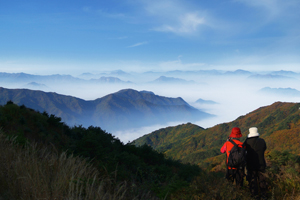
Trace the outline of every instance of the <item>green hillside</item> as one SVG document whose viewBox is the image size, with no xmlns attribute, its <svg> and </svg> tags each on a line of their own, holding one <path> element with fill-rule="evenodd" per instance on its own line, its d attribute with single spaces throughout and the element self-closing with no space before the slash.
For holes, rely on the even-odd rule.
<svg viewBox="0 0 300 200">
<path fill-rule="evenodd" d="M 70 127 L 63 123 L 60 118 L 45 112 L 41 113 L 23 105 L 19 106 L 10 101 L 4 105 L 0 107 L 0 199 L 8 200 L 13 199 L 84 199 L 88 200 L 101 199 L 118 199 L 122 200 L 145 199 L 183 200 L 230 199 L 251 200 L 246 181 L 245 187 L 239 188 L 234 187 L 224 179 L 224 165 L 220 164 L 224 159 L 224 155 L 219 155 L 221 141 L 218 137 L 226 139 L 232 126 L 240 125 L 244 133 L 251 123 L 250 119 L 257 122 L 270 150 L 267 154 L 268 164 L 267 172 L 268 192 L 270 199 L 300 199 L 300 158 L 298 150 L 299 104 L 285 103 L 278 102 L 270 106 L 260 108 L 230 123 L 224 123 L 208 129 L 204 129 L 190 123 L 159 130 L 142 138 L 153 142 L 151 144 L 165 153 L 158 152 L 148 145 L 136 146 L 132 144 L 124 144 L 117 138 L 98 127 L 91 126 L 87 128 L 80 126 Z M 185 162 L 193 162 L 205 167 L 205 169 L 196 165 L 188 164 L 166 157 L 167 155 L 180 158 Z M 250 124 L 241 126 L 246 122 Z"/>
<path fill-rule="evenodd" d="M 0 107 L 0 121 L 1 133 L 3 132 L 6 137 L 14 138 L 15 144 L 20 145 L 25 147 L 32 143 L 36 143 L 38 147 L 47 147 L 54 150 L 54 153 L 59 153 L 66 152 L 70 155 L 78 156 L 87 159 L 97 170 L 99 174 L 113 180 L 115 184 L 126 181 L 130 185 L 139 185 L 139 188 L 133 188 L 130 186 L 127 188 L 129 197 L 136 192 L 147 191 L 154 196 L 162 197 L 183 187 L 188 186 L 195 176 L 200 175 L 201 169 L 197 166 L 188 164 L 187 165 L 171 159 L 167 159 L 162 153 L 159 153 L 146 145 L 139 147 L 129 144 L 124 144 L 117 138 L 98 127 L 91 126 L 87 128 L 80 126 L 70 127 L 63 123 L 60 118 L 45 112 L 41 113 L 34 110 L 23 105 L 19 106 L 10 101 L 5 105 Z M 0 185 L 0 195 L 1 193 L 1 183 Z"/>
<path fill-rule="evenodd" d="M 173 127 L 169 127 L 160 129 L 149 134 L 145 135 L 138 139 L 134 141 L 134 144 L 138 146 L 145 144 L 149 145 L 155 149 L 161 152 L 169 152 L 170 150 L 180 146 L 185 139 L 189 137 L 199 133 L 205 129 L 196 125 L 189 123 L 185 124 L 184 124 Z"/>
<path fill-rule="evenodd" d="M 240 141 L 244 141 L 248 133 L 248 129 L 253 126 L 257 127 L 262 138 L 266 140 L 268 149 L 267 153 L 273 150 L 289 150 L 291 153 L 300 155 L 299 143 L 300 143 L 299 131 L 300 127 L 300 103 L 290 103 L 276 102 L 274 104 L 260 108 L 243 116 L 241 116 L 232 122 L 220 124 L 210 128 L 204 129 L 196 125 L 190 124 L 190 123 L 173 127 L 164 128 L 144 136 L 134 141 L 136 145 L 146 144 L 151 146 L 155 149 L 165 153 L 169 157 L 176 159 L 179 159 L 186 163 L 190 163 L 208 166 L 214 160 L 220 162 L 224 156 L 220 156 L 220 148 L 226 140 L 229 135 L 232 128 L 235 127 L 240 127 L 243 135 Z M 205 160 L 208 162 L 205 164 Z"/>
</svg>

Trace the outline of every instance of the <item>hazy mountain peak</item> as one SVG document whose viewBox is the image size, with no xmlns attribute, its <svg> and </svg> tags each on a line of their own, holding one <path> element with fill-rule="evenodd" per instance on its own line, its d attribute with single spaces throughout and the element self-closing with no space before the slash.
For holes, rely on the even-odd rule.
<svg viewBox="0 0 300 200">
<path fill-rule="evenodd" d="M 253 73 L 245 70 L 239 69 L 238 69 L 234 71 L 229 71 L 225 72 L 225 74 L 230 75 L 250 75 Z"/>
<path fill-rule="evenodd" d="M 151 82 L 154 83 L 168 83 L 175 84 L 173 83 L 178 84 L 185 84 L 196 83 L 193 81 L 188 81 L 180 78 L 170 77 L 165 76 L 161 76 L 158 78 Z"/>
<path fill-rule="evenodd" d="M 29 89 L 33 88 L 38 89 L 44 89 L 49 88 L 44 84 L 43 84 L 35 82 L 31 82 L 29 83 L 24 86 L 29 88 Z"/>
<path fill-rule="evenodd" d="M 156 95 L 152 92 L 148 91 L 142 91 L 140 92 L 136 90 L 132 89 L 124 89 L 112 94 L 118 96 L 127 98 L 133 100 L 139 100 L 141 99 L 149 102 L 154 104 L 161 105 L 184 105 L 191 106 L 186 102 L 180 97 L 174 98 L 173 98 Z"/>
<path fill-rule="evenodd" d="M 217 104 L 217 102 L 210 100 L 205 100 L 200 98 L 200 99 L 197 100 L 196 103 L 205 104 Z"/>
<path fill-rule="evenodd" d="M 110 74 L 119 75 L 130 75 L 128 73 L 122 70 L 113 70 L 115 71 L 111 71 Z"/>
</svg>

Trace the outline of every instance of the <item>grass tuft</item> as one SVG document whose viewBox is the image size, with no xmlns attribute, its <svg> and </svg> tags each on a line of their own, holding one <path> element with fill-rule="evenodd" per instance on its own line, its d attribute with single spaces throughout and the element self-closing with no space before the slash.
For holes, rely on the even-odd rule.
<svg viewBox="0 0 300 200">
<path fill-rule="evenodd" d="M 50 151 L 49 148 L 39 147 L 35 144 L 19 145 L 15 143 L 15 138 L 7 138 L 0 130 L 0 190 L 1 198 L 10 200 L 19 199 L 27 200 L 34 199 L 61 199 L 84 200 L 105 199 L 109 200 L 126 199 L 138 199 L 142 196 L 147 199 L 154 199 L 149 193 L 143 192 L 136 194 L 127 182 L 120 182 L 118 183 L 105 175 L 101 176 L 96 168 L 91 165 L 87 160 L 80 157 L 76 157 L 72 155 L 68 155 L 64 152 L 60 154 L 54 151 Z"/>
</svg>

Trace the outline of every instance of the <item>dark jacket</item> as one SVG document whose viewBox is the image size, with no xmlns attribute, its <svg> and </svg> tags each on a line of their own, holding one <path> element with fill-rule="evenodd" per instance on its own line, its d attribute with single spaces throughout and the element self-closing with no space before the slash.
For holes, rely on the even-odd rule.
<svg viewBox="0 0 300 200">
<path fill-rule="evenodd" d="M 250 137 L 252 138 L 247 138 L 245 142 L 247 153 L 247 169 L 250 170 L 258 170 L 264 172 L 266 167 L 266 164 L 264 154 L 265 150 L 267 149 L 266 144 L 264 139 L 257 137 Z"/>
</svg>

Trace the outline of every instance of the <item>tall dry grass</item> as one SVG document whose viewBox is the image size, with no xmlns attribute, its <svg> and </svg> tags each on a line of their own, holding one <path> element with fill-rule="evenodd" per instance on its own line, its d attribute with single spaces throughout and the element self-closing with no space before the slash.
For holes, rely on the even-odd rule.
<svg viewBox="0 0 300 200">
<path fill-rule="evenodd" d="M 269 183 L 270 188 L 271 198 L 269 199 L 275 200 L 279 199 L 288 200 L 286 199 L 293 200 L 300 200 L 300 178 L 299 173 L 296 173 L 293 166 L 281 166 L 280 172 L 276 173 L 275 173 L 271 171 L 267 171 L 267 179 Z"/>
<path fill-rule="evenodd" d="M 0 199 L 18 199 L 29 200 L 33 199 L 62 200 L 89 200 L 102 199 L 106 200 L 139 199 L 156 199 L 151 194 L 144 191 L 139 191 L 139 189 L 126 182 L 117 183 L 115 180 L 106 176 L 101 176 L 95 167 L 94 167 L 84 159 L 79 157 L 69 156 L 65 153 L 59 154 L 44 147 L 40 148 L 35 144 L 29 144 L 24 147 L 19 145 L 15 144 L 14 139 L 9 139 L 0 131 Z"/>
<path fill-rule="evenodd" d="M 224 178 L 220 178 L 214 171 L 213 173 L 203 174 L 195 179 L 190 189 L 187 193 L 189 195 L 189 199 L 198 200 L 225 200 L 229 199 L 242 200 L 253 200 L 250 193 L 249 188 L 248 182 L 244 179 L 244 187 L 236 187 L 235 183 L 233 184 L 229 182 Z M 300 200 L 300 179 L 299 175 L 292 170 L 291 166 L 281 166 L 280 172 L 278 173 L 273 172 L 268 169 L 265 175 L 268 183 L 268 200 Z M 181 199 L 179 198 L 172 198 L 175 199 Z"/>
</svg>

